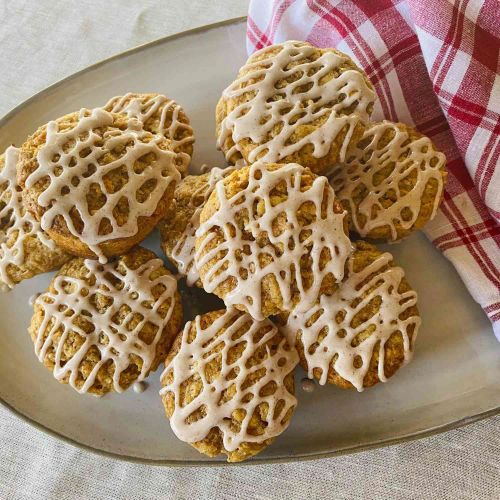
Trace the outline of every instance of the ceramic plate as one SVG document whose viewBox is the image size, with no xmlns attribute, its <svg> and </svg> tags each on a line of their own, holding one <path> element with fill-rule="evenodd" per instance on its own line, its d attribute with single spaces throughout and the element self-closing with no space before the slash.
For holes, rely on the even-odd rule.
<svg viewBox="0 0 500 500">
<path fill-rule="evenodd" d="M 489 322 L 480 307 L 472 300 L 454 269 L 431 245 L 422 234 L 415 234 L 403 243 L 389 247 L 398 263 L 404 267 L 410 282 L 419 294 L 419 306 L 423 320 L 413 361 L 387 383 L 361 393 L 329 387 L 317 387 L 311 394 L 300 390 L 300 380 L 305 374 L 297 369 L 298 408 L 288 430 L 269 448 L 250 462 L 277 461 L 332 455 L 384 445 L 447 429 L 500 411 L 500 347 L 494 339 Z M 173 465 L 220 463 L 224 459 L 210 460 L 175 438 L 164 415 L 159 395 L 159 371 L 149 377 L 149 389 L 140 395 L 132 392 L 100 398 L 79 395 L 71 388 L 57 383 L 35 357 L 32 343 L 26 331 L 31 313 L 28 298 L 47 287 L 51 276 L 45 275 L 23 283 L 12 292 L 0 295 L 0 397 L 7 406 L 36 425 L 78 445 L 126 459 Z M 224 166 L 223 156 L 214 146 L 214 108 L 223 88 L 229 84 L 246 58 L 244 21 L 240 19 L 170 37 L 119 55 L 87 69 L 43 91 L 8 114 L 0 123 L 0 146 L 2 150 L 12 143 L 20 145 L 28 134 L 47 121 L 77 109 L 102 105 L 112 96 L 130 91 L 163 93 L 174 98 L 184 106 L 192 121 L 196 135 L 193 173 L 204 163 L 214 166 Z M 202 292 L 184 292 L 188 318 L 196 311 L 213 307 Z M 158 237 L 155 233 L 145 244 L 159 253 Z"/>
</svg>

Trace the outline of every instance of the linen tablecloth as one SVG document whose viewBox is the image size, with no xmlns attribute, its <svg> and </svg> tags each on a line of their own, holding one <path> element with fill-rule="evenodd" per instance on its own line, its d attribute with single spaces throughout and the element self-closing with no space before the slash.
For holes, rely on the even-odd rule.
<svg viewBox="0 0 500 500">
<path fill-rule="evenodd" d="M 303 498 L 498 498 L 500 494 L 500 417 L 492 418 L 461 429 L 418 441 L 344 457 L 291 464 L 186 469 L 153 467 L 126 463 L 88 453 L 61 442 L 33 428 L 0 406 L 0 499 L 136 499 L 271 498 L 278 499 Z M 55 81 L 101 59 L 141 43 L 200 25 L 247 14 L 248 0 L 192 0 L 188 2 L 181 0 L 118 0 L 56 1 L 0 0 L 0 115 Z"/>
</svg>

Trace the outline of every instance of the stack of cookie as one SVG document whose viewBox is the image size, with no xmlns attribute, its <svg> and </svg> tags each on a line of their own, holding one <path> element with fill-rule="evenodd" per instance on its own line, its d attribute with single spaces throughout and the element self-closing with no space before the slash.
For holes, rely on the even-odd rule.
<svg viewBox="0 0 500 500">
<path fill-rule="evenodd" d="M 224 91 L 216 109 L 217 141 L 231 167 L 183 179 L 175 193 L 177 212 L 160 224 L 162 249 L 187 282 L 223 299 L 226 309 L 205 314 L 188 323 L 167 358 L 161 394 L 175 434 L 209 456 L 225 453 L 230 461 L 242 460 L 260 451 L 288 426 L 295 403 L 290 398 L 295 392 L 289 373 L 299 361 L 310 379 L 360 391 L 388 378 L 410 359 L 420 322 L 416 295 L 390 254 L 361 239 L 383 242 L 398 241 L 433 218 L 443 194 L 445 158 L 428 139 L 406 125 L 388 122 L 370 123 L 375 94 L 368 78 L 347 56 L 333 49 L 318 49 L 306 43 L 290 41 L 255 52 L 240 70 L 235 81 Z M 275 333 L 277 341 L 266 351 L 255 345 L 255 332 L 261 328 Z"/>
<path fill-rule="evenodd" d="M 153 252 L 136 246 L 151 232 L 171 207 L 175 188 L 185 173 L 192 153 L 193 135 L 188 119 L 178 104 L 162 95 L 152 94 L 128 94 L 113 99 L 101 108 L 81 110 L 64 116 L 41 127 L 18 148 L 10 147 L 2 157 L 0 165 L 1 212 L 0 277 L 5 288 L 11 288 L 21 281 L 43 272 L 61 268 L 46 291 L 35 300 L 32 322 L 29 329 L 39 360 L 52 371 L 58 381 L 69 384 L 80 393 L 104 394 L 110 391 L 122 392 L 137 381 L 141 381 L 163 361 L 174 338 L 182 324 L 182 306 L 175 279 Z"/>
<path fill-rule="evenodd" d="M 365 241 L 399 241 L 434 217 L 444 192 L 445 158 L 428 139 L 404 124 L 369 122 L 376 96 L 368 79 L 349 57 L 333 49 L 318 49 L 307 43 L 290 41 L 255 52 L 222 95 L 216 109 L 217 144 L 230 166 L 186 177 L 194 137 L 186 115 L 176 103 L 160 95 L 129 94 L 112 99 L 105 107 L 73 113 L 41 127 L 17 150 L 10 148 L 0 162 L 1 218 L 0 277 L 7 286 L 62 265 L 47 291 L 36 299 L 30 331 L 37 355 L 58 380 L 84 393 L 120 392 L 142 380 L 164 360 L 161 397 L 175 435 L 211 457 L 224 452 L 230 461 L 242 461 L 261 451 L 289 426 L 296 403 L 293 374 L 300 363 L 310 379 L 360 391 L 388 378 L 410 359 L 420 322 L 416 295 L 390 254 Z M 222 299 L 226 308 L 203 314 L 184 324 L 176 280 L 152 252 L 136 246 L 159 224 L 162 250 L 188 286 L 196 286 Z"/>
</svg>

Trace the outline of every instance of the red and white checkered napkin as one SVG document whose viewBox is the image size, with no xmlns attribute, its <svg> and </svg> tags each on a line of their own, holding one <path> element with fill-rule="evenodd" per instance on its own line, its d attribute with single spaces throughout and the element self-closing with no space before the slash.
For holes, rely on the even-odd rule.
<svg viewBox="0 0 500 500">
<path fill-rule="evenodd" d="M 496 0 L 316 0 L 251 0 L 247 31 L 247 44 L 249 53 L 268 45 L 290 39 L 307 41 L 319 47 L 335 47 L 351 56 L 365 71 L 374 85 L 379 99 L 372 119 L 377 120 L 383 118 L 415 125 L 418 130 L 430 137 L 446 155 L 449 175 L 443 202 L 437 216 L 425 229 L 427 236 L 454 265 L 474 299 L 482 306 L 492 322 L 496 336 L 500 340 L 500 79 L 498 74 L 500 43 L 500 3 Z"/>
</svg>

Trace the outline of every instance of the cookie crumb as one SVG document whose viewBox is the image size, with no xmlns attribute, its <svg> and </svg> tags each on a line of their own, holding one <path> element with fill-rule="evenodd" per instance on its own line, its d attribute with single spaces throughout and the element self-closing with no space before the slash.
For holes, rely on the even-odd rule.
<svg viewBox="0 0 500 500">
<path fill-rule="evenodd" d="M 304 377 L 301 381 L 301 387 L 304 392 L 311 393 L 315 391 L 316 385 L 314 381 L 306 377 Z"/>
</svg>

